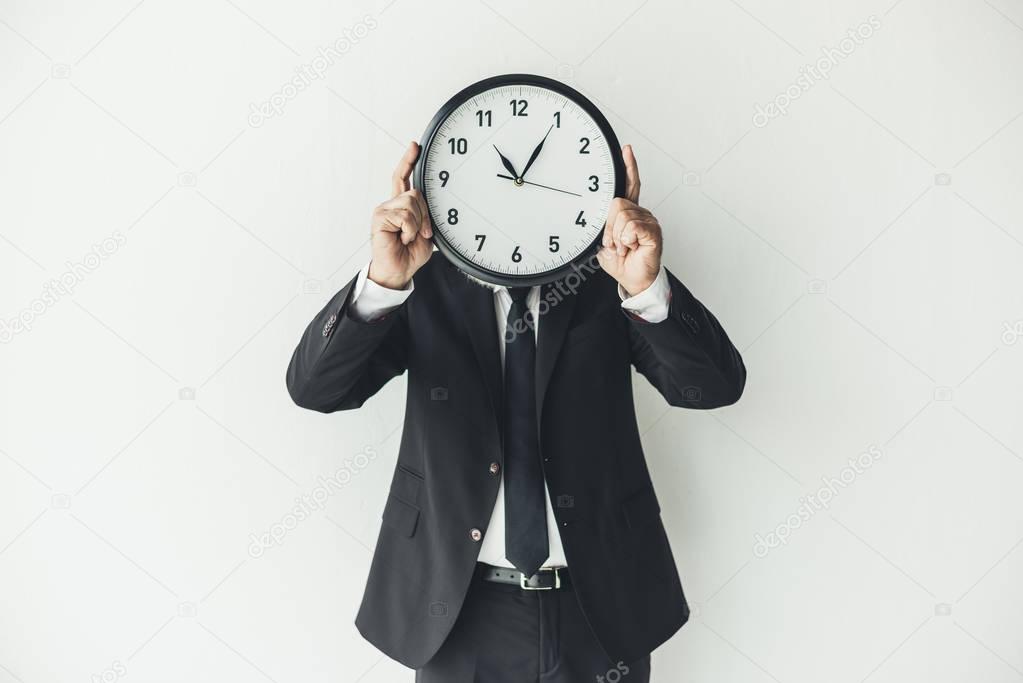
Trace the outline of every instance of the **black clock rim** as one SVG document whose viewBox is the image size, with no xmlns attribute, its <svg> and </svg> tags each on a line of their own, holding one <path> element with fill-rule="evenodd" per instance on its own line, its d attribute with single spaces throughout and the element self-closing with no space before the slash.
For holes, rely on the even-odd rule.
<svg viewBox="0 0 1023 683">
<path fill-rule="evenodd" d="M 440 126 L 452 112 L 468 100 L 488 90 L 509 85 L 528 85 L 546 88 L 570 99 L 593 119 L 608 143 L 615 177 L 614 198 L 625 196 L 625 172 L 624 161 L 618 139 L 606 118 L 588 98 L 573 88 L 557 80 L 532 74 L 507 74 L 487 78 L 467 86 L 449 99 L 440 109 L 427 126 L 420 143 L 420 153 L 413 171 L 413 186 L 422 193 L 429 210 L 429 201 L 424 180 L 425 168 L 425 155 L 438 131 Z M 601 244 L 604 225 L 592 243 L 576 257 L 562 266 L 543 273 L 517 276 L 491 270 L 480 266 L 463 257 L 445 239 L 439 230 L 434 227 L 433 242 L 449 262 L 470 275 L 494 285 L 510 287 L 542 285 L 559 280 L 578 269 L 580 263 L 592 258 Z"/>
</svg>

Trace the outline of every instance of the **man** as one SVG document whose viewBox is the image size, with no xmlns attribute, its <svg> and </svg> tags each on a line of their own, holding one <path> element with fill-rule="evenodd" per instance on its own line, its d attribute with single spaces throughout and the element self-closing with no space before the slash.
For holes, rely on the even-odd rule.
<svg viewBox="0 0 1023 683">
<path fill-rule="evenodd" d="M 744 363 L 718 322 L 661 263 L 662 233 L 656 217 L 638 205 L 640 177 L 631 146 L 624 147 L 628 196 L 613 200 L 597 258 L 557 284 L 511 290 L 471 280 L 432 250 L 430 220 L 422 194 L 409 188 L 409 177 L 420 148 L 412 142 L 393 175 L 393 197 L 372 213 L 372 261 L 328 303 L 307 328 L 288 367 L 287 386 L 297 405 L 324 412 L 357 408 L 393 377 L 408 370 L 406 414 L 399 453 L 357 625 L 367 639 L 391 657 L 416 670 L 418 683 L 648 682 L 650 652 L 682 627 L 689 613 L 660 516 L 660 510 L 642 452 L 633 404 L 631 367 L 637 368 L 673 406 L 707 409 L 734 403 L 746 384 Z"/>
</svg>

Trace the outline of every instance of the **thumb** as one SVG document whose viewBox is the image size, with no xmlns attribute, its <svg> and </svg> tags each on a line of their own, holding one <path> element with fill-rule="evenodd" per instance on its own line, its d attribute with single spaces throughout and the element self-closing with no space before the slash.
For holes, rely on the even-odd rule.
<svg viewBox="0 0 1023 683">
<path fill-rule="evenodd" d="M 396 197 L 410 189 L 410 177 L 419 154 L 419 145 L 413 141 L 409 144 L 398 165 L 395 169 L 392 175 L 392 197 Z"/>
<path fill-rule="evenodd" d="M 622 149 L 626 175 L 626 198 L 632 202 L 638 204 L 639 200 L 641 184 L 639 173 L 638 164 L 631 145 L 627 144 Z"/>
<path fill-rule="evenodd" d="M 596 255 L 601 268 L 612 277 L 617 280 L 620 270 L 620 262 L 616 249 L 601 246 L 598 250 Z"/>
</svg>

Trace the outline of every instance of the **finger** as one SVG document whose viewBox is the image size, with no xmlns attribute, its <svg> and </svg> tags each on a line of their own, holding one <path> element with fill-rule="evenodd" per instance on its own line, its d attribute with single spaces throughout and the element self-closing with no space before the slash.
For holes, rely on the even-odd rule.
<svg viewBox="0 0 1023 683">
<path fill-rule="evenodd" d="M 411 210 L 415 215 L 417 222 L 422 221 L 425 213 L 423 209 L 425 203 L 421 204 L 415 196 L 419 193 L 415 190 L 409 190 L 388 201 L 383 203 L 380 207 L 386 210 L 401 209 Z"/>
<path fill-rule="evenodd" d="M 409 179 L 416 160 L 419 153 L 419 145 L 413 141 L 409 145 L 401 159 L 392 176 L 392 196 L 395 197 L 410 189 L 410 184 Z"/>
<path fill-rule="evenodd" d="M 619 214 L 635 206 L 631 201 L 623 198 L 615 198 L 610 202 L 608 216 L 606 220 L 604 234 L 602 244 L 606 247 L 610 248 L 614 246 L 614 239 L 613 228 Z"/>
<path fill-rule="evenodd" d="M 431 238 L 433 233 L 431 217 L 423 194 L 417 190 L 411 190 L 412 196 L 419 210 L 420 220 L 420 227 L 419 232 L 425 238 Z"/>
<path fill-rule="evenodd" d="M 618 254 L 616 250 L 612 249 L 603 249 L 602 252 L 604 252 L 603 261 L 598 260 L 601 264 L 605 271 L 609 273 L 615 280 L 620 280 L 625 268 L 626 257 Z"/>
<path fill-rule="evenodd" d="M 612 247 L 616 252 L 619 256 L 626 254 L 627 249 L 621 240 L 622 234 L 630 218 L 627 212 L 620 212 L 617 216 L 612 232 Z"/>
<path fill-rule="evenodd" d="M 400 238 L 403 244 L 408 246 L 415 240 L 419 230 L 420 222 L 416 216 L 414 211 L 410 209 L 401 210 L 399 219 L 401 232 Z"/>
<path fill-rule="evenodd" d="M 383 211 L 380 216 L 378 227 L 380 232 L 393 233 L 399 233 L 399 237 L 402 243 L 406 245 L 414 239 L 418 231 L 419 223 L 411 209 L 397 208 Z"/>
<path fill-rule="evenodd" d="M 626 173 L 626 198 L 635 203 L 639 201 L 641 183 L 639 174 L 638 165 L 631 145 L 625 145 L 622 150 Z"/>
<path fill-rule="evenodd" d="M 655 222 L 642 219 L 633 219 L 628 221 L 623 231 L 621 238 L 621 242 L 629 249 L 636 249 L 642 246 L 652 246 L 656 244 L 660 232 L 659 225 Z"/>
<path fill-rule="evenodd" d="M 374 218 L 374 226 L 377 230 L 385 232 L 399 232 L 404 222 L 414 222 L 414 217 L 410 209 L 401 208 L 379 209 Z"/>
<path fill-rule="evenodd" d="M 642 220 L 646 218 L 646 213 L 638 209 L 623 210 L 617 214 L 612 236 L 613 247 L 616 248 L 619 255 L 624 255 L 627 250 L 627 246 L 623 240 L 623 234 L 628 224 L 638 220 Z"/>
<path fill-rule="evenodd" d="M 423 236 L 422 231 L 420 231 L 419 235 L 408 247 L 414 263 L 421 264 L 425 263 L 429 258 L 433 248 L 432 243 L 429 239 Z"/>
<path fill-rule="evenodd" d="M 636 233 L 639 228 L 639 221 L 635 220 L 628 220 L 622 231 L 620 240 L 622 247 L 626 250 L 634 249 L 637 245 Z"/>
<path fill-rule="evenodd" d="M 600 248 L 597 253 L 598 262 L 603 270 L 617 280 L 620 270 L 619 258 L 613 249 L 607 248 Z"/>
</svg>

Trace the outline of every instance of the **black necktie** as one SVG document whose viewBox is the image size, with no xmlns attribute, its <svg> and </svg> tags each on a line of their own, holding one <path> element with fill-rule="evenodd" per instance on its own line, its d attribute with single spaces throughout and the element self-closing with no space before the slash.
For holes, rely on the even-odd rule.
<svg viewBox="0 0 1023 683">
<path fill-rule="evenodd" d="M 506 558 L 527 577 L 533 576 L 548 557 L 549 548 L 545 512 L 544 479 L 540 459 L 535 399 L 535 360 L 536 350 L 532 319 L 529 315 L 526 301 L 530 287 L 509 288 L 512 304 L 508 315 L 505 335 L 504 408 L 505 430 L 505 470 Z"/>
</svg>

